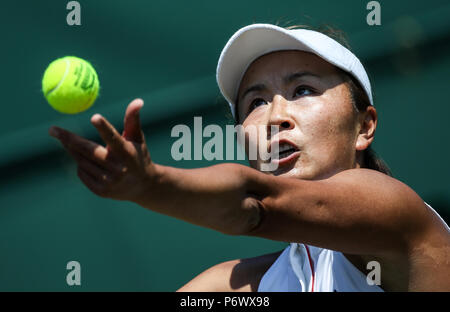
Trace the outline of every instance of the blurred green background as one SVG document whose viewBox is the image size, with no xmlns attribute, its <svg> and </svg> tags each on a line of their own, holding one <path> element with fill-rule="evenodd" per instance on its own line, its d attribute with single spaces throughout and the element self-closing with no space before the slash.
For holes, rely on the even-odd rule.
<svg viewBox="0 0 450 312">
<path fill-rule="evenodd" d="M 125 107 L 133 98 L 140 97 L 146 102 L 142 112 L 143 126 L 154 162 L 185 168 L 212 165 L 205 161 L 173 161 L 169 152 L 175 139 L 170 136 L 171 127 L 181 123 L 191 125 L 195 116 L 203 116 L 203 123 L 229 124 L 226 105 L 215 82 L 215 69 L 220 52 L 231 35 L 242 26 L 257 22 L 277 23 L 282 26 L 301 24 L 316 26 L 326 23 L 342 29 L 348 35 L 350 45 L 366 66 L 372 81 L 379 118 L 375 148 L 391 167 L 396 178 L 408 184 L 447 220 L 450 210 L 449 114 L 450 38 L 450 0 L 410 1 L 380 1 L 382 26 L 367 26 L 367 1 L 298 0 L 294 1 L 147 1 L 141 0 L 119 1 L 81 1 L 81 26 L 67 26 L 67 1 L 4 1 L 0 4 L 2 73 L 0 86 L 3 94 L 0 133 L 0 291 L 41 291 L 174 291 L 206 268 L 226 260 L 254 256 L 282 249 L 286 244 L 257 238 L 227 236 L 148 211 L 132 203 L 109 200 L 95 196 L 78 180 L 74 163 L 57 142 L 46 134 L 50 125 L 58 125 L 99 142 L 99 138 L 89 120 L 93 113 L 102 113 L 121 131 Z M 54 59 L 66 55 L 75 55 L 89 60 L 97 70 L 101 85 L 100 97 L 89 111 L 74 116 L 62 115 L 52 109 L 41 94 L 41 77 L 47 65 Z M 71 259 L 81 263 L 82 286 L 70 287 L 66 284 L 66 265 Z"/>
</svg>

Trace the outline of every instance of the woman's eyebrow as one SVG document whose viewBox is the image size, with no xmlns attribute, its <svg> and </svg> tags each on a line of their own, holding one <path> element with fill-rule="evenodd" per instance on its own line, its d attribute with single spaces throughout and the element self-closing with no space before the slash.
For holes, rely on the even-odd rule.
<svg viewBox="0 0 450 312">
<path fill-rule="evenodd" d="M 311 76 L 317 78 L 321 78 L 318 75 L 311 72 L 305 71 L 301 71 L 303 72 L 297 72 L 289 75 L 283 78 L 283 80 L 286 84 L 290 83 L 295 80 L 299 78 L 303 78 L 305 76 Z"/>
<path fill-rule="evenodd" d="M 316 78 L 320 78 L 321 77 L 311 72 L 305 71 L 301 71 L 303 72 L 298 72 L 290 74 L 284 77 L 283 80 L 285 84 L 288 84 L 297 79 L 302 78 L 306 76 L 311 76 Z M 267 87 L 263 84 L 256 84 L 246 89 L 243 94 L 241 98 L 242 99 L 244 99 L 249 93 L 259 91 L 263 91 L 267 89 Z"/>
<path fill-rule="evenodd" d="M 244 99 L 249 93 L 258 91 L 262 91 L 268 88 L 263 84 L 256 84 L 246 89 L 241 98 Z"/>
</svg>

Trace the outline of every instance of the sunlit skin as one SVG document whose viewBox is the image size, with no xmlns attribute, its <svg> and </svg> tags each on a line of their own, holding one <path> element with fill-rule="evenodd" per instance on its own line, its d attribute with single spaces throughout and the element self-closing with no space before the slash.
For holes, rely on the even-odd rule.
<svg viewBox="0 0 450 312">
<path fill-rule="evenodd" d="M 289 158 L 277 171 L 267 174 L 259 171 L 260 161 L 251 162 L 251 167 L 229 163 L 194 169 L 182 169 L 157 164 L 151 158 L 141 126 L 139 114 L 144 102 L 138 98 L 128 105 L 124 119 L 124 129 L 121 134 L 104 116 L 95 113 L 90 120 L 106 145 L 98 144 L 59 127 L 52 127 L 49 131 L 75 159 L 79 178 L 89 190 L 101 197 L 129 201 L 156 212 L 230 235 L 254 236 L 282 242 L 299 242 L 342 252 L 358 268 L 363 272 L 368 261 L 377 260 L 382 268 L 381 282 L 383 290 L 450 290 L 449 279 L 450 233 L 446 226 L 412 189 L 400 181 L 379 172 L 362 168 L 361 152 L 373 142 L 378 116 L 371 105 L 363 113 L 354 111 L 346 81 L 333 66 L 311 54 L 295 51 L 280 51 L 263 56 L 252 64 L 245 75 L 240 88 L 239 112 L 240 120 L 244 125 L 280 125 L 279 134 L 267 133 L 269 142 L 279 139 L 288 140 L 299 149 L 296 158 Z M 179 291 L 256 291 L 262 277 L 278 256 L 278 252 L 271 254 L 221 263 L 205 271 L 183 286 Z M 320 78 L 306 76 L 284 84 L 283 77 L 300 72 L 310 72 Z M 262 83 L 268 88 L 243 99 L 246 88 Z M 177 235 L 163 232 L 154 235 Z"/>
<path fill-rule="evenodd" d="M 270 141 L 283 139 L 287 139 L 296 145 L 300 151 L 299 157 L 291 163 L 280 167 L 271 174 L 302 179 L 321 179 L 329 177 L 343 170 L 361 167 L 357 157 L 360 151 L 368 147 L 372 141 L 376 125 L 376 112 L 373 106 L 369 108 L 365 118 L 369 117 L 369 123 L 365 126 L 370 127 L 369 133 L 360 133 L 361 128 L 360 121 L 364 116 L 356 112 L 351 99 L 349 88 L 335 67 L 316 56 L 307 52 L 297 51 L 278 51 L 264 55 L 252 63 L 245 74 L 239 88 L 238 115 L 243 126 L 273 125 L 279 126 L 280 132 L 274 136 L 269 135 Z M 265 84 L 266 90 L 249 92 L 243 97 L 245 91 L 255 85 Z M 305 73 L 305 75 L 288 82 L 283 79 L 295 73 Z M 253 167 L 259 169 L 262 160 L 249 161 Z"/>
</svg>

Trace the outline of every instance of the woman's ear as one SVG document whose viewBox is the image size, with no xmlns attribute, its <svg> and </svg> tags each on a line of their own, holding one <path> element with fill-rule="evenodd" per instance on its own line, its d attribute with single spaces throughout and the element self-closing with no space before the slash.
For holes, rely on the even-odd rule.
<svg viewBox="0 0 450 312">
<path fill-rule="evenodd" d="M 357 151 L 362 151 L 368 148 L 374 139 L 374 136 L 377 124 L 377 113 L 375 108 L 371 105 L 369 105 L 364 112 L 360 113 L 359 120 L 359 126 L 360 130 L 356 142 L 355 147 Z"/>
</svg>

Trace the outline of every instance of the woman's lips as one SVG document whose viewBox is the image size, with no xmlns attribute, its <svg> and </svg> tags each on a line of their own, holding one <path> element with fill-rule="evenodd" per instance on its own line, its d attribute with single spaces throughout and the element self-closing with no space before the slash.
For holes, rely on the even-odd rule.
<svg viewBox="0 0 450 312">
<path fill-rule="evenodd" d="M 269 147 L 269 152 L 273 151 L 271 159 L 271 163 L 276 164 L 277 167 L 286 165 L 290 163 L 295 161 L 300 155 L 300 151 L 298 147 L 293 143 L 289 140 L 284 138 L 273 142 Z M 286 153 L 289 150 L 289 155 L 280 158 L 280 156 Z"/>
<path fill-rule="evenodd" d="M 286 157 L 279 159 L 272 159 L 271 161 L 279 166 L 287 165 L 288 164 L 296 160 L 300 155 L 300 151 L 296 151 L 290 154 Z"/>
</svg>

